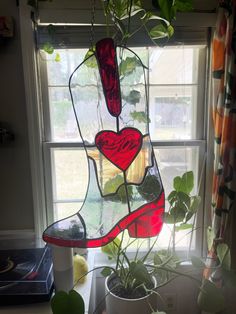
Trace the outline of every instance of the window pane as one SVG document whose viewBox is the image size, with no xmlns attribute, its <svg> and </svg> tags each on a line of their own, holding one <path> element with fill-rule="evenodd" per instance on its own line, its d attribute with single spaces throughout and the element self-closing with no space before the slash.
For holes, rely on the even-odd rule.
<svg viewBox="0 0 236 314">
<path fill-rule="evenodd" d="M 87 158 L 84 149 L 52 149 L 52 163 L 54 166 L 54 174 L 53 178 L 54 190 L 54 202 L 60 200 L 66 200 L 69 202 L 70 199 L 77 200 L 83 200 L 87 189 L 88 179 L 88 171 Z"/>
<path fill-rule="evenodd" d="M 193 171 L 195 180 L 194 185 L 194 189 L 192 193 L 197 193 L 197 188 L 199 165 L 198 167 L 199 151 L 199 147 L 160 147 L 158 148 L 154 148 L 154 151 L 159 169 L 160 171 L 163 184 L 165 192 L 165 196 L 166 198 L 173 189 L 173 181 L 174 177 L 178 176 L 182 176 L 184 172 L 189 171 Z"/>
<path fill-rule="evenodd" d="M 60 55 L 60 62 L 56 62 L 53 60 L 47 60 L 47 62 L 48 82 L 49 86 L 54 85 L 62 85 L 67 86 L 68 84 L 69 78 L 71 74 L 75 69 L 83 60 L 85 55 L 88 50 L 89 49 L 57 49 L 54 51 Z"/>
<path fill-rule="evenodd" d="M 197 86 L 189 86 L 181 85 L 179 86 L 154 86 L 150 88 L 150 131 L 152 140 L 172 140 L 195 139 L 196 135 L 196 122 L 195 124 L 197 97 Z"/>
<path fill-rule="evenodd" d="M 169 47 L 159 48 L 155 47 L 153 48 L 149 48 L 149 54 L 150 84 L 191 84 L 197 82 L 198 69 L 198 65 L 197 61 L 199 48 L 193 48 L 181 46 L 177 47 L 167 48 Z"/>
<path fill-rule="evenodd" d="M 73 202 L 69 203 L 69 202 L 67 203 L 54 203 L 54 221 L 60 220 L 68 217 L 77 213 L 79 209 L 80 211 L 81 205 L 82 207 L 83 202 Z"/>
<path fill-rule="evenodd" d="M 50 113 L 51 133 L 52 141 L 81 141 L 72 105 L 68 87 L 49 87 L 49 93 Z"/>
</svg>

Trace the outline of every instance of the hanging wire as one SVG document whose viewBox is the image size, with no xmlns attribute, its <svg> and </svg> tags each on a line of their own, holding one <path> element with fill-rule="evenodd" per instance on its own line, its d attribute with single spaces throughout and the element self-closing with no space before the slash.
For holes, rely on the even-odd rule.
<svg viewBox="0 0 236 314">
<path fill-rule="evenodd" d="M 90 45 L 92 49 L 94 45 L 94 30 L 95 14 L 95 0 L 91 0 L 91 20 L 90 35 Z"/>
</svg>

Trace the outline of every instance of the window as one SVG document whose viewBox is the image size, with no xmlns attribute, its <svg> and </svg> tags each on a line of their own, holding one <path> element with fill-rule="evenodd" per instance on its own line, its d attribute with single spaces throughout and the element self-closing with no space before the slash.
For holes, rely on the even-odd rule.
<svg viewBox="0 0 236 314">
<path fill-rule="evenodd" d="M 206 46 L 169 46 L 164 48 L 152 47 L 138 47 L 132 48 L 150 69 L 148 77 L 149 110 L 150 122 L 149 126 L 155 152 L 165 191 L 166 196 L 170 193 L 174 176 L 182 175 L 186 171 L 192 170 L 195 175 L 195 193 L 203 193 L 201 188 L 205 158 L 205 149 L 206 145 L 205 136 L 206 119 L 204 105 L 205 93 L 204 89 L 206 50 Z M 87 161 L 72 108 L 68 85 L 69 76 L 78 64 L 84 59 L 87 49 L 77 48 L 75 49 L 58 49 L 54 52 L 60 54 L 61 62 L 55 62 L 41 51 L 39 55 L 43 98 L 44 124 L 44 149 L 48 215 L 49 222 L 61 219 L 77 212 L 82 205 L 86 192 L 88 180 Z M 165 227 L 158 241 L 158 246 L 168 246 L 168 235 L 171 231 L 169 227 Z M 184 232 L 179 232 L 178 247 L 179 249 L 188 247 L 189 238 L 184 236 Z M 198 246 L 200 241 L 194 241 L 193 249 L 200 250 Z M 83 95 L 85 103 L 89 100 L 89 95 Z M 199 214 L 198 223 L 202 222 Z M 86 81 L 86 72 L 83 77 Z M 147 241 L 148 246 L 152 241 Z"/>
</svg>

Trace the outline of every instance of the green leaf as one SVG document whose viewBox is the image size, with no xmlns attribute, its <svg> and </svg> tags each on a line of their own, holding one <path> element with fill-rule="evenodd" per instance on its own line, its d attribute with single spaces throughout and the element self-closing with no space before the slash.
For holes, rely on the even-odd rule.
<svg viewBox="0 0 236 314">
<path fill-rule="evenodd" d="M 162 38 L 169 37 L 168 31 L 166 27 L 162 24 L 161 24 L 154 26 L 149 32 L 149 36 L 153 39 L 157 39 Z"/>
<path fill-rule="evenodd" d="M 117 254 L 118 254 L 119 248 L 121 244 L 121 240 L 117 237 L 115 239 L 106 245 L 102 247 L 101 246 L 101 250 L 104 254 L 108 255 L 108 257 L 112 258 L 116 258 Z"/>
<path fill-rule="evenodd" d="M 191 260 L 192 264 L 195 268 L 199 268 L 203 269 L 205 268 L 205 264 L 200 258 L 195 256 L 191 256 Z"/>
<path fill-rule="evenodd" d="M 45 44 L 44 42 L 43 49 L 44 51 L 49 54 L 53 54 L 54 50 L 54 48 L 52 44 L 50 42 L 46 42 Z"/>
<path fill-rule="evenodd" d="M 201 289 L 201 290 L 198 297 L 198 304 L 200 308 L 204 311 L 209 312 L 219 312 L 225 308 L 225 300 L 221 289 L 217 288 L 213 283 L 206 279 L 205 278 L 202 284 Z"/>
<path fill-rule="evenodd" d="M 185 217 L 186 211 L 185 207 L 180 204 L 177 206 L 175 206 L 171 209 L 170 214 L 174 217 L 175 221 L 175 223 L 180 222 L 182 222 L 183 221 Z"/>
<path fill-rule="evenodd" d="M 66 314 L 68 309 L 69 299 L 69 297 L 67 293 L 63 291 L 59 291 L 57 292 L 56 292 L 51 301 L 51 307 L 53 314 Z"/>
<path fill-rule="evenodd" d="M 136 105 L 136 103 L 139 103 L 141 98 L 141 94 L 140 92 L 136 90 L 132 90 L 126 98 L 125 96 L 125 100 L 131 104 L 134 105 Z"/>
<path fill-rule="evenodd" d="M 124 60 L 122 60 L 119 66 L 119 72 L 121 76 L 124 76 L 132 73 L 136 68 L 136 66 L 140 65 L 140 61 L 136 58 L 138 57 L 128 57 Z"/>
<path fill-rule="evenodd" d="M 173 254 L 167 250 L 160 250 L 153 256 L 155 257 L 154 262 L 154 264 L 156 260 L 156 265 L 164 264 L 165 266 L 170 268 L 175 269 L 180 262 L 180 260 L 178 256 L 174 254 Z M 161 259 L 161 264 L 160 262 Z"/>
<path fill-rule="evenodd" d="M 131 7 L 130 6 L 130 1 L 128 0 L 118 0 L 120 1 L 114 0 L 110 0 L 108 6 L 109 11 L 113 18 L 115 16 L 116 18 L 120 20 L 125 19 L 129 17 L 129 12 L 131 16 L 132 16 L 136 15 L 138 12 L 143 11 L 140 0 L 133 0 Z"/>
<path fill-rule="evenodd" d="M 182 177 L 182 187 L 181 185 L 182 190 L 180 191 L 187 193 L 185 194 L 189 194 L 192 190 L 194 186 L 194 176 L 192 171 L 191 171 L 184 173 Z"/>
<path fill-rule="evenodd" d="M 133 277 L 134 278 L 141 284 L 142 283 L 147 284 L 147 285 L 152 283 L 152 279 L 151 276 L 148 271 L 146 267 L 141 261 L 136 261 L 138 262 L 132 261 L 129 268 L 130 269 L 130 273 Z"/>
<path fill-rule="evenodd" d="M 154 14 L 151 12 L 147 12 L 140 18 L 144 20 L 144 22 L 147 22 L 151 20 L 159 20 L 165 23 L 166 23 L 167 27 L 168 26 L 170 25 L 169 21 L 168 21 L 165 19 L 159 16 Z"/>
<path fill-rule="evenodd" d="M 60 62 L 61 60 L 59 52 L 58 54 L 57 52 L 54 60 L 57 62 Z"/>
<path fill-rule="evenodd" d="M 56 292 L 51 301 L 51 307 L 53 314 L 69 314 L 67 313 L 74 314 L 84 314 L 85 312 L 85 308 L 83 299 L 80 294 L 75 291 L 76 290 L 71 290 L 68 295 L 66 292 L 62 291 Z"/>
<path fill-rule="evenodd" d="M 208 227 L 207 230 L 207 242 L 208 250 L 209 250 L 211 249 L 215 238 L 215 234 L 213 229 L 210 227 Z"/>
<path fill-rule="evenodd" d="M 130 112 L 130 115 L 132 118 L 140 123 L 148 123 L 148 122 L 150 123 L 151 122 L 147 115 L 144 111 L 132 111 L 134 112 Z"/>
<path fill-rule="evenodd" d="M 172 1 L 166 0 L 158 0 L 158 2 L 161 12 L 161 16 L 163 17 L 170 22 L 172 18 L 171 13 Z"/>
<path fill-rule="evenodd" d="M 193 9 L 193 1 L 191 0 L 176 0 L 175 3 L 176 9 L 181 12 L 185 12 L 192 11 Z"/>
<path fill-rule="evenodd" d="M 102 276 L 107 277 L 110 275 L 111 275 L 112 271 L 109 267 L 104 267 L 102 271 L 101 272 Z"/>
<path fill-rule="evenodd" d="M 231 256 L 230 251 L 228 245 L 224 243 L 221 243 L 217 245 L 217 255 L 220 261 L 222 268 L 227 269 L 225 270 L 230 270 L 231 268 Z"/>
<path fill-rule="evenodd" d="M 172 25 L 169 25 L 167 28 L 168 36 L 169 38 L 173 36 L 174 32 L 174 29 Z"/>
<path fill-rule="evenodd" d="M 191 204 L 189 210 L 190 212 L 195 213 L 196 213 L 200 205 L 201 201 L 201 197 L 199 196 L 192 196 L 191 199 Z"/>
<path fill-rule="evenodd" d="M 70 290 L 72 291 L 69 291 L 69 308 L 67 313 L 74 314 L 84 314 L 85 312 L 85 307 L 83 299 L 81 295 L 74 290 Z"/>
<path fill-rule="evenodd" d="M 193 226 L 193 224 L 189 224 L 183 223 L 179 226 L 176 226 L 176 230 L 177 232 L 182 230 L 186 230 L 192 228 Z"/>
<path fill-rule="evenodd" d="M 168 195 L 167 199 L 171 205 L 175 202 L 177 194 L 177 193 L 175 190 L 173 191 Z"/>
<path fill-rule="evenodd" d="M 151 313 L 152 314 L 166 314 L 166 312 L 160 311 L 162 312 L 156 311 Z"/>
<path fill-rule="evenodd" d="M 87 67 L 92 68 L 96 68 L 98 67 L 96 57 L 95 59 L 94 50 L 95 52 L 95 47 L 93 47 L 89 49 L 86 54 L 84 58 L 85 62 L 84 63 Z"/>
<path fill-rule="evenodd" d="M 164 220 L 166 224 L 174 224 L 175 222 L 175 217 L 172 215 L 168 213 L 164 213 Z"/>
<path fill-rule="evenodd" d="M 185 193 L 180 191 L 181 192 L 177 192 L 177 195 L 178 199 L 181 203 L 185 204 L 187 209 L 189 209 L 191 200 L 189 196 L 187 196 L 189 195 Z"/>
<path fill-rule="evenodd" d="M 190 212 L 188 212 L 185 217 L 185 223 L 186 223 L 193 217 L 194 213 Z"/>
<path fill-rule="evenodd" d="M 155 197 L 156 199 L 160 193 L 161 189 L 161 187 L 160 183 L 155 175 L 147 175 L 144 181 L 141 185 L 137 187 L 137 189 L 139 193 L 144 199 L 148 201 L 152 201 Z"/>
<path fill-rule="evenodd" d="M 174 189 L 179 192 L 180 191 L 185 193 L 188 194 L 191 192 L 194 186 L 194 179 L 193 172 L 191 171 L 187 172 L 185 172 L 182 177 L 180 177 L 178 176 L 174 178 Z"/>
</svg>

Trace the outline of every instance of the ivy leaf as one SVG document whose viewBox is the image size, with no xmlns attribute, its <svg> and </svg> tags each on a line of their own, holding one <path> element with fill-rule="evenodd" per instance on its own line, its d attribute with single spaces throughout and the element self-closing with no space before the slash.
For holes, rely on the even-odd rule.
<svg viewBox="0 0 236 314">
<path fill-rule="evenodd" d="M 136 90 L 132 90 L 126 98 L 125 96 L 125 100 L 130 103 L 130 104 L 135 105 L 140 102 L 141 94 L 140 92 Z"/>
<path fill-rule="evenodd" d="M 171 209 L 170 214 L 174 217 L 175 223 L 180 222 L 182 222 L 183 221 L 185 217 L 186 211 L 185 207 L 181 206 L 182 205 L 179 205 L 175 206 Z"/>
<path fill-rule="evenodd" d="M 138 185 L 137 189 L 139 193 L 145 200 L 150 201 L 151 201 L 155 198 L 156 199 L 160 193 L 161 189 L 160 183 L 159 182 L 155 175 L 148 175 L 145 179 L 143 183 L 139 186 Z"/>
<path fill-rule="evenodd" d="M 178 201 L 186 205 L 186 209 L 189 209 L 191 200 L 189 196 L 185 193 L 181 191 L 179 192 L 177 192 Z"/>
<path fill-rule="evenodd" d="M 121 244 L 121 240 L 117 237 L 115 239 L 106 245 L 102 247 L 101 246 L 101 251 L 105 254 L 109 256 L 107 257 L 113 258 L 117 256 L 120 244 Z"/>
<path fill-rule="evenodd" d="M 93 47 L 89 49 L 86 54 L 84 58 L 85 62 L 84 62 L 86 66 L 92 68 L 96 68 L 98 67 L 96 59 L 94 55 L 95 47 Z"/>
<path fill-rule="evenodd" d="M 191 0 L 176 0 L 175 3 L 175 4 L 177 11 L 183 12 L 192 11 L 193 9 L 193 1 Z"/>
<path fill-rule="evenodd" d="M 60 62 L 61 60 L 59 52 L 58 54 L 57 52 L 54 60 L 57 62 Z"/>
<path fill-rule="evenodd" d="M 168 213 L 164 213 L 164 220 L 166 224 L 174 224 L 175 222 L 175 217 L 172 215 Z"/>
<path fill-rule="evenodd" d="M 167 28 L 168 36 L 169 38 L 173 36 L 174 32 L 174 29 L 172 25 L 169 25 Z"/>
<path fill-rule="evenodd" d="M 162 21 L 168 26 L 170 25 L 169 21 L 168 21 L 165 19 L 159 16 L 154 14 L 151 12 L 147 12 L 140 18 L 144 20 L 144 24 L 145 23 L 151 20 L 158 20 Z"/>
<path fill-rule="evenodd" d="M 124 60 L 122 60 L 119 66 L 119 72 L 121 76 L 124 76 L 130 74 L 135 70 L 136 66 L 140 64 L 137 58 L 135 57 L 128 57 Z"/>
<path fill-rule="evenodd" d="M 136 112 L 138 111 L 134 111 L 130 113 L 130 115 L 133 119 L 138 121 L 140 123 L 145 123 L 149 122 L 149 123 L 151 122 L 147 115 L 144 111 Z"/>
<path fill-rule="evenodd" d="M 176 191 L 173 191 L 168 195 L 167 199 L 171 205 L 176 201 L 177 193 Z"/>
<path fill-rule="evenodd" d="M 193 172 L 191 171 L 187 172 L 185 172 L 182 177 L 177 176 L 177 177 L 174 178 L 174 187 L 176 191 L 180 191 L 185 193 L 188 194 L 191 192 L 194 186 L 194 179 Z"/>
<path fill-rule="evenodd" d="M 199 196 L 192 196 L 191 199 L 191 204 L 189 210 L 190 212 L 195 213 L 196 213 L 200 205 L 201 201 L 201 197 Z"/>
<path fill-rule="evenodd" d="M 225 300 L 221 289 L 217 288 L 213 283 L 206 279 L 205 278 L 201 287 L 201 290 L 198 297 L 198 304 L 200 308 L 204 311 L 213 313 L 222 311 L 225 307 Z"/>
<path fill-rule="evenodd" d="M 66 292 L 62 291 L 56 292 L 51 301 L 51 306 L 53 314 L 69 314 L 67 313 L 74 314 L 84 314 L 85 312 L 85 308 L 83 299 L 80 294 L 75 291 L 76 290 L 72 290 L 67 294 Z"/>
<path fill-rule="evenodd" d="M 49 54 L 53 54 L 54 50 L 54 48 L 52 44 L 50 42 L 46 42 L 45 44 L 44 42 L 43 49 L 44 51 Z"/>
<path fill-rule="evenodd" d="M 129 269 L 130 269 L 130 273 L 138 282 L 142 283 L 147 284 L 147 285 L 152 283 L 152 280 L 151 276 L 148 271 L 145 265 L 140 261 L 136 262 L 135 261 L 131 262 Z"/>
<path fill-rule="evenodd" d="M 66 313 L 75 314 L 84 314 L 85 312 L 85 307 L 83 299 L 80 294 L 75 291 L 76 290 L 73 290 L 69 291 L 69 311 Z"/>
<path fill-rule="evenodd" d="M 102 276 L 107 277 L 112 273 L 112 270 L 108 267 L 104 267 L 102 271 L 101 272 Z"/>
<path fill-rule="evenodd" d="M 168 31 L 166 27 L 162 24 L 161 24 L 154 26 L 149 32 L 149 36 L 153 39 L 157 39 L 162 38 L 169 37 Z"/>
<path fill-rule="evenodd" d="M 158 0 L 158 2 L 161 12 L 162 18 L 163 16 L 166 20 L 171 21 L 172 17 L 171 13 L 172 1 L 166 0 Z"/>
<path fill-rule="evenodd" d="M 221 243 L 217 245 L 217 255 L 219 259 L 223 269 L 230 270 L 231 268 L 231 256 L 230 251 L 228 245 L 224 243 Z"/>
</svg>

